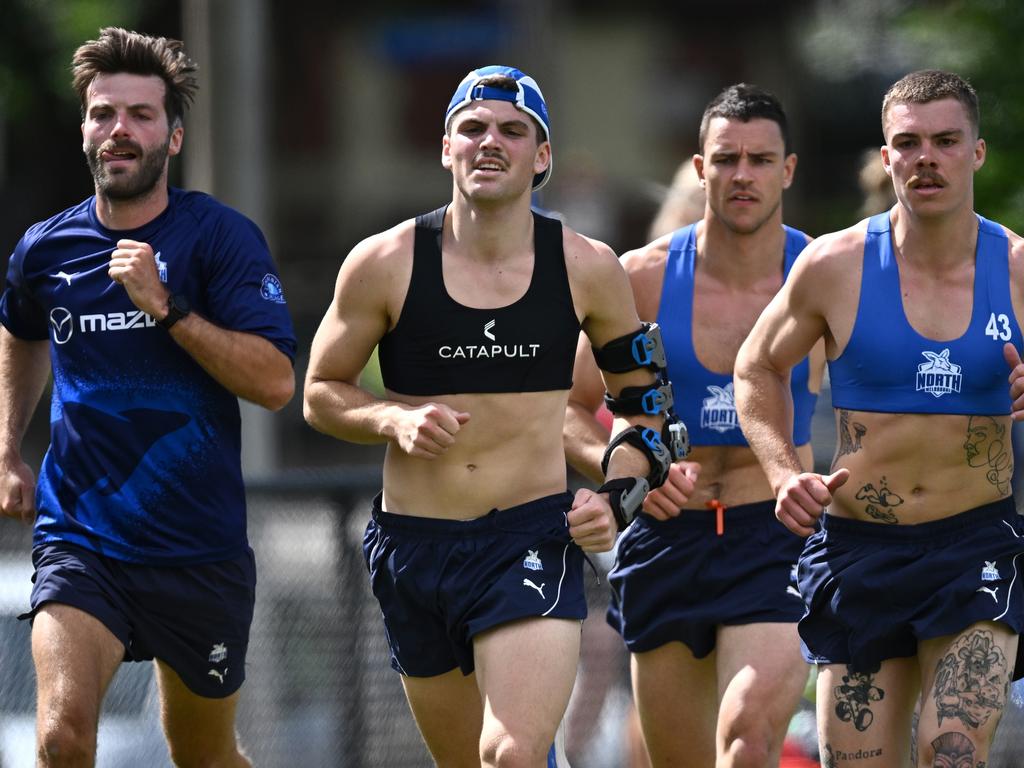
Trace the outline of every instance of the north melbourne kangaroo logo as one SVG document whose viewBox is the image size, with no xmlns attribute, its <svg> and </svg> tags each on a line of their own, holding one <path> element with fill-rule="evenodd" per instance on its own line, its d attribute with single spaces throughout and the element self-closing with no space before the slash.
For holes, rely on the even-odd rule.
<svg viewBox="0 0 1024 768">
<path fill-rule="evenodd" d="M 724 388 L 716 385 L 708 385 L 707 389 L 711 396 L 703 399 L 701 414 L 701 428 L 714 430 L 720 433 L 724 433 L 738 427 L 738 420 L 735 407 L 734 384 L 730 381 Z"/>
<path fill-rule="evenodd" d="M 537 591 L 540 595 L 542 599 L 546 599 L 544 595 L 543 590 L 545 583 L 541 583 L 538 587 L 534 582 L 527 578 L 523 578 L 523 585 L 531 588 Z"/>
<path fill-rule="evenodd" d="M 493 318 L 485 324 L 483 333 L 485 337 L 493 341 L 496 337 L 492 332 L 496 322 Z"/>
<path fill-rule="evenodd" d="M 154 255 L 155 264 L 157 268 L 159 280 L 164 283 L 166 283 L 168 277 L 167 262 L 161 259 L 161 252 L 157 251 Z"/>
<path fill-rule="evenodd" d="M 539 550 L 528 550 L 528 553 L 523 562 L 523 567 L 530 570 L 538 571 L 543 569 L 543 563 L 539 556 Z"/>
<path fill-rule="evenodd" d="M 937 354 L 930 351 L 924 351 L 920 353 L 929 361 L 918 365 L 916 377 L 916 391 L 922 391 L 927 392 L 937 398 L 950 393 L 960 393 L 962 380 L 961 367 L 951 362 L 949 358 L 950 352 L 948 348 Z"/>
</svg>

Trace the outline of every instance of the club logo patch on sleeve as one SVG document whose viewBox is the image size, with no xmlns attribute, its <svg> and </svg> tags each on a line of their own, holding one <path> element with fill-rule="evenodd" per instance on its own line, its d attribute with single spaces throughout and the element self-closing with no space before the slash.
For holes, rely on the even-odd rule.
<svg viewBox="0 0 1024 768">
<path fill-rule="evenodd" d="M 285 303 L 285 299 L 282 286 L 279 279 L 275 275 L 267 273 L 263 278 L 260 290 L 261 296 L 267 300 L 276 303 Z"/>
</svg>

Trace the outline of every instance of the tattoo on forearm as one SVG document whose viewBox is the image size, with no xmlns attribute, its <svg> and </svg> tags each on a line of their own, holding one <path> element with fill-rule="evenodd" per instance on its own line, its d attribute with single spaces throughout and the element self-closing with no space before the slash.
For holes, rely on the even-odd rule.
<svg viewBox="0 0 1024 768">
<path fill-rule="evenodd" d="M 856 494 L 855 499 L 867 502 L 864 511 L 870 516 L 885 523 L 898 524 L 899 520 L 892 509 L 905 503 L 902 497 L 894 493 L 888 488 L 886 479 L 883 475 L 877 489 L 871 482 L 862 487 Z"/>
<path fill-rule="evenodd" d="M 866 428 L 862 423 L 850 420 L 849 410 L 839 409 L 839 425 L 838 429 L 839 445 L 837 450 L 836 459 L 844 455 L 855 453 L 861 449 L 861 439 L 866 433 Z"/>
<path fill-rule="evenodd" d="M 847 664 L 847 674 L 842 677 L 843 683 L 835 687 L 833 692 L 836 700 L 835 713 L 842 722 L 852 722 L 857 730 L 863 732 L 871 725 L 874 715 L 870 707 L 871 702 L 881 701 L 884 697 L 884 690 L 874 685 L 873 674 L 854 671 L 851 666 Z"/>
<path fill-rule="evenodd" d="M 940 727 L 945 719 L 957 719 L 967 727 L 976 728 L 987 722 L 993 713 L 1002 711 L 1006 703 L 1010 676 L 1006 657 L 1001 647 L 996 644 L 992 632 L 987 630 L 975 630 L 958 639 L 937 665 L 933 694 L 937 708 L 938 723 Z"/>
<path fill-rule="evenodd" d="M 942 734 L 931 743 L 934 751 L 933 768 L 974 768 L 974 756 L 976 749 L 974 743 L 965 734 L 958 732 L 947 732 Z"/>
<path fill-rule="evenodd" d="M 964 446 L 967 463 L 970 467 L 985 468 L 986 478 L 1001 494 L 1009 494 L 1011 477 L 1013 473 L 1013 459 L 1006 428 L 990 416 L 970 416 Z"/>
</svg>

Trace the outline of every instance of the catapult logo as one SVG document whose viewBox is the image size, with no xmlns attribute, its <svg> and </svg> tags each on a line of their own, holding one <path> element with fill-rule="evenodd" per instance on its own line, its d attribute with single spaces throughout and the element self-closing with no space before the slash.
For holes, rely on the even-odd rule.
<svg viewBox="0 0 1024 768">
<path fill-rule="evenodd" d="M 487 344 L 443 345 L 438 349 L 438 356 L 444 359 L 536 358 L 541 344 Z M 487 340 L 496 341 L 496 336 L 494 332 L 496 322 L 493 318 L 483 325 L 483 335 Z"/>
<path fill-rule="evenodd" d="M 59 345 L 65 344 L 72 337 L 74 329 L 73 315 L 69 310 L 63 307 L 54 307 L 49 314 L 49 320 L 52 332 L 54 342 Z"/>
<path fill-rule="evenodd" d="M 949 360 L 950 351 L 948 348 L 937 354 L 930 351 L 924 351 L 920 353 L 929 361 L 918 365 L 916 377 L 916 391 L 922 391 L 927 392 L 937 398 L 947 394 L 960 392 L 962 381 L 961 367 Z"/>
</svg>

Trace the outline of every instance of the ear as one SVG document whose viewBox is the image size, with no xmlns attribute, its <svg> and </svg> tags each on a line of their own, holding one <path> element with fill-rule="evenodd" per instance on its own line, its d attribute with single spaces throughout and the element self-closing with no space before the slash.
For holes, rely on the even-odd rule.
<svg viewBox="0 0 1024 768">
<path fill-rule="evenodd" d="M 452 170 L 452 163 L 450 151 L 450 137 L 446 132 L 442 138 L 442 153 L 441 162 L 443 167 L 448 170 Z"/>
<path fill-rule="evenodd" d="M 793 181 L 796 165 L 797 167 L 798 158 L 795 153 L 791 153 L 784 158 L 783 169 L 784 174 L 783 179 L 783 189 L 788 189 L 791 185 Z"/>
<path fill-rule="evenodd" d="M 545 141 L 539 145 L 535 155 L 534 168 L 534 175 L 539 174 L 546 170 L 549 166 L 551 158 L 551 146 L 549 142 Z"/>
<path fill-rule="evenodd" d="M 172 130 L 169 138 L 168 149 L 168 156 L 172 157 L 180 153 L 182 147 L 184 130 L 180 124 Z"/>
<path fill-rule="evenodd" d="M 693 165 L 697 175 L 699 185 L 702 189 L 705 187 L 704 166 L 704 157 L 700 154 L 694 154 L 692 158 Z"/>
<path fill-rule="evenodd" d="M 888 145 L 882 145 L 880 149 L 881 162 L 885 171 L 888 176 L 892 177 L 892 169 Z"/>
<path fill-rule="evenodd" d="M 986 159 L 987 147 L 984 140 L 979 138 L 976 142 L 973 166 L 974 171 L 978 171 L 983 165 Z"/>
</svg>

